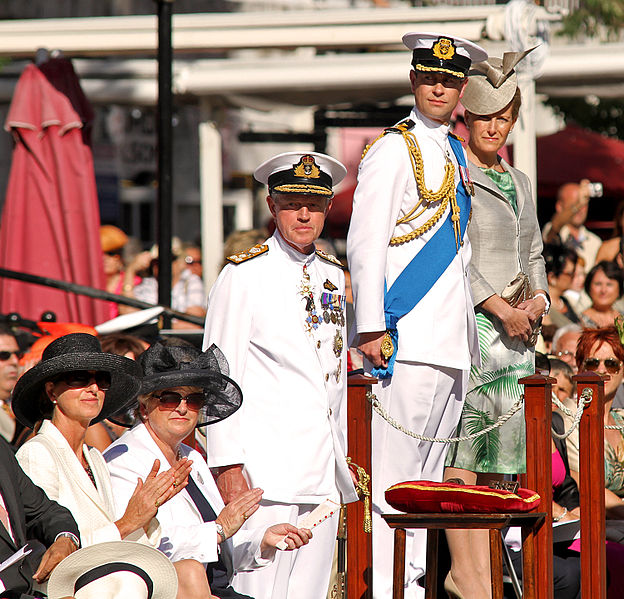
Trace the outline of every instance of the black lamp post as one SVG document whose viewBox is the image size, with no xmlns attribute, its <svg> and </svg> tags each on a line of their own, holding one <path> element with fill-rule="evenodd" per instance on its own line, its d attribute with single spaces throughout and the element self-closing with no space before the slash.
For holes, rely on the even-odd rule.
<svg viewBox="0 0 624 599">
<path fill-rule="evenodd" d="M 174 0 L 156 0 L 158 7 L 158 91 L 157 114 L 157 169 L 158 183 L 157 206 L 157 240 L 159 248 L 158 295 L 158 304 L 171 307 L 172 271 L 172 252 L 171 248 L 173 209 L 172 204 L 172 140 L 173 136 L 172 117 L 172 107 L 173 101 L 172 84 L 172 7 Z M 171 316 L 164 315 L 164 328 L 171 328 Z"/>
</svg>

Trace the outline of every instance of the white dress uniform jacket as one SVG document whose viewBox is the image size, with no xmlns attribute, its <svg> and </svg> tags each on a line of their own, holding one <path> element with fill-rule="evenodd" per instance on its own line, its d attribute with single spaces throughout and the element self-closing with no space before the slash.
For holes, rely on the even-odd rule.
<svg viewBox="0 0 624 599">
<path fill-rule="evenodd" d="M 277 231 L 266 243 L 269 251 L 236 265 L 230 263 L 223 269 L 210 294 L 205 328 L 204 349 L 214 343 L 224 352 L 230 367 L 230 376 L 242 386 L 243 406 L 231 417 L 210 427 L 207 433 L 208 462 L 211 467 L 242 463 L 251 486 L 260 486 L 264 491 L 263 500 L 287 503 L 318 503 L 327 497 L 348 502 L 357 500 L 346 462 L 346 350 L 344 336 L 344 323 L 323 322 L 322 293 L 344 296 L 344 275 L 341 268 L 315 254 L 304 255 L 289 246 Z M 302 289 L 305 267 L 309 276 L 316 314 L 322 321 L 315 328 L 306 319 L 311 318 Z"/>
<path fill-rule="evenodd" d="M 414 220 L 397 226 L 396 221 L 416 206 L 419 196 L 406 144 L 401 134 L 389 133 L 373 144 L 360 165 L 347 244 L 347 251 L 353 287 L 357 333 L 386 330 L 384 311 L 384 280 L 389 289 L 396 278 L 433 236 L 447 216 L 450 206 L 436 225 L 415 240 L 396 246 L 389 246 L 390 238 L 408 233 L 425 223 L 435 212 L 436 205 Z M 470 243 L 465 233 L 463 245 L 449 266 L 421 301 L 398 322 L 399 339 L 397 360 L 423 363 L 464 370 L 470 370 L 471 360 L 479 361 L 477 332 L 469 279 Z M 457 161 L 448 141 L 449 128 L 424 117 L 414 108 L 409 117 L 415 124 L 411 132 L 415 135 L 423 157 L 425 184 L 428 189 L 437 191 L 441 185 L 447 155 L 455 166 L 455 186 L 461 181 Z"/>
<path fill-rule="evenodd" d="M 49 498 L 68 508 L 74 517 L 79 528 L 83 547 L 103 542 L 121 540 L 120 534 L 115 522 L 115 509 L 110 477 L 106 464 L 101 454 L 97 449 L 84 447 L 84 455 L 96 480 L 97 488 L 95 487 L 66 440 L 50 420 L 44 420 L 38 434 L 25 443 L 18 451 L 16 456 L 22 468 L 31 479 L 46 492 Z M 126 540 L 137 541 L 156 546 L 160 541 L 160 528 L 157 520 L 153 519 L 149 528 L 149 538 L 141 528 L 128 536 Z M 121 514 L 126 510 L 128 496 Z"/>
<path fill-rule="evenodd" d="M 186 490 L 183 490 L 159 508 L 158 514 L 162 525 L 162 537 L 159 549 L 173 561 L 185 559 L 194 559 L 205 564 L 217 561 L 221 550 L 230 579 L 234 570 L 245 570 L 264 566 L 271 561 L 260 558 L 260 544 L 265 530 L 240 531 L 219 546 L 217 542 L 218 535 L 214 522 L 204 522 L 200 513 Z M 151 469 L 155 459 L 159 459 L 162 473 L 170 468 L 166 458 L 143 423 L 139 424 L 116 440 L 103 454 L 110 470 L 117 515 L 122 514 L 133 491 L 138 477 L 145 478 Z M 225 506 L 203 456 L 188 446 L 181 443 L 180 454 L 193 462 L 190 476 L 209 502 L 217 516 Z"/>
</svg>

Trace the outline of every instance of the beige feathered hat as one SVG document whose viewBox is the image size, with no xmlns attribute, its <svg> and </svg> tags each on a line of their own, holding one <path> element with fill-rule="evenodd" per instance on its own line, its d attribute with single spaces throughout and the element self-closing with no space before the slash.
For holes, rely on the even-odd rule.
<svg viewBox="0 0 624 599">
<path fill-rule="evenodd" d="M 465 88 L 461 101 L 466 110 L 476 115 L 484 115 L 493 114 L 505 108 L 512 100 L 517 88 L 517 76 L 514 67 L 529 53 L 536 47 L 520 52 L 505 52 L 503 58 L 491 57 L 485 61 L 473 65 L 473 69 L 469 73 L 468 82 Z"/>
</svg>

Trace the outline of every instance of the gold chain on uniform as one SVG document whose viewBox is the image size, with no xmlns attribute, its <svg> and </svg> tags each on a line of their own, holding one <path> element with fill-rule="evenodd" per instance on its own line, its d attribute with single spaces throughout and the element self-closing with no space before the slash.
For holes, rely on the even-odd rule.
<svg viewBox="0 0 624 599">
<path fill-rule="evenodd" d="M 394 246 L 409 242 L 420 236 L 434 226 L 440 219 L 445 212 L 450 200 L 452 212 L 451 219 L 453 223 L 457 250 L 460 244 L 460 230 L 459 220 L 460 209 L 456 201 L 454 176 L 455 178 L 455 168 L 447 154 L 444 169 L 444 175 L 442 183 L 438 191 L 432 191 L 427 188 L 424 176 L 424 165 L 421 152 L 415 137 L 411 132 L 407 130 L 408 125 L 404 122 L 393 128 L 400 132 L 408 149 L 411 164 L 419 195 L 419 200 L 413 208 L 405 215 L 397 220 L 396 226 L 409 222 L 417 218 L 427 210 L 427 206 L 422 207 L 420 211 L 416 213 L 423 203 L 429 204 L 440 202 L 438 209 L 425 223 L 406 234 L 391 238 L 389 244 Z M 366 147 L 362 155 L 362 160 L 372 145 L 387 133 L 387 129 Z"/>
</svg>

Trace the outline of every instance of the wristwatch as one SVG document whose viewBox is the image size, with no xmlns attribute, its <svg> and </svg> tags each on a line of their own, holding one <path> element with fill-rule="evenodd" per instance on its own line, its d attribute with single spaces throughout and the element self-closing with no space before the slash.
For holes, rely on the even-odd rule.
<svg viewBox="0 0 624 599">
<path fill-rule="evenodd" d="M 55 537 L 55 541 L 62 537 L 65 537 L 70 539 L 75 545 L 77 549 L 80 548 L 80 542 L 77 536 L 70 532 L 61 532 Z"/>
<path fill-rule="evenodd" d="M 225 534 L 224 530 L 221 524 L 215 521 L 215 525 L 217 533 L 218 533 L 221 538 L 221 542 L 225 542 L 227 538 Z"/>
</svg>

